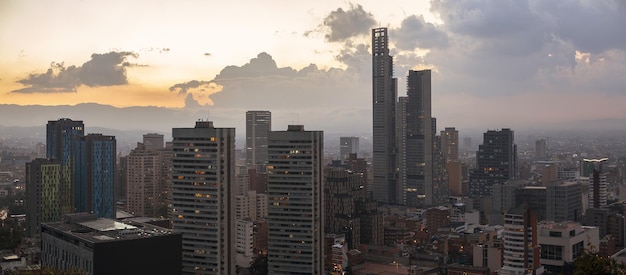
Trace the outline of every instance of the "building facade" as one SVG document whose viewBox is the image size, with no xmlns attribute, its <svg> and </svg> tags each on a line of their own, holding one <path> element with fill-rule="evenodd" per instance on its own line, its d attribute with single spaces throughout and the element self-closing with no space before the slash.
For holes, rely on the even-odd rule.
<svg viewBox="0 0 626 275">
<path fill-rule="evenodd" d="M 115 202 L 115 194 L 114 190 L 116 167 L 116 140 L 114 136 L 108 136 L 100 134 L 88 134 L 87 136 L 81 137 L 75 142 L 75 158 L 74 173 L 75 177 L 74 196 L 74 205 L 77 212 L 88 212 L 96 214 L 98 217 L 109 218 L 115 218 L 116 213 Z"/>
<path fill-rule="evenodd" d="M 26 164 L 26 200 L 25 204 L 26 212 L 26 235 L 29 237 L 39 236 L 41 223 L 58 221 L 62 218 L 61 210 L 62 204 L 60 200 L 60 186 L 62 182 L 62 166 L 60 161 L 44 159 L 38 158 Z"/>
<path fill-rule="evenodd" d="M 514 142 L 514 134 L 512 130 L 504 128 L 499 131 L 495 130 L 490 130 L 484 133 L 483 144 L 479 145 L 479 149 L 476 153 L 476 168 L 470 172 L 470 197 L 488 197 L 492 196 L 492 187 L 496 184 L 502 184 L 508 180 L 517 178 L 518 171 L 517 160 L 517 147 Z"/>
<path fill-rule="evenodd" d="M 172 181 L 172 224 L 174 232 L 182 233 L 183 239 L 182 243 L 183 269 L 183 274 L 235 274 L 235 219 L 232 212 L 234 208 L 233 195 L 235 180 L 235 128 L 214 128 L 212 121 L 198 121 L 194 128 L 173 128 L 172 133 L 173 138 Z"/>
<path fill-rule="evenodd" d="M 372 60 L 373 114 L 373 194 L 375 199 L 382 203 L 389 204 L 402 204 L 401 195 L 403 191 L 398 181 L 397 160 L 396 121 L 397 79 L 393 77 L 393 58 L 389 52 L 389 45 L 388 32 L 387 28 L 376 28 L 372 30 Z"/>
<path fill-rule="evenodd" d="M 267 163 L 267 154 L 268 134 L 271 130 L 271 111 L 246 111 L 246 159 L 249 166 Z"/>
<path fill-rule="evenodd" d="M 351 153 L 352 154 L 358 154 L 359 148 L 359 137 L 340 137 L 340 159 L 342 162 L 347 160 Z"/>
<path fill-rule="evenodd" d="M 80 137 L 84 136 L 84 125 L 83 121 L 74 121 L 68 118 L 63 118 L 56 121 L 48 121 L 46 128 L 46 158 L 59 160 L 61 164 L 61 181 L 59 194 L 61 203 L 61 212 L 64 214 L 74 212 L 74 200 L 73 196 L 75 183 L 73 174 L 74 168 L 75 148 L 74 144 Z"/>
<path fill-rule="evenodd" d="M 323 131 L 305 131 L 303 125 L 289 125 L 287 131 L 270 131 L 268 139 L 268 228 L 268 268 L 269 274 L 321 274 L 323 270 L 323 239 L 323 215 L 324 211 L 323 198 Z"/>
</svg>

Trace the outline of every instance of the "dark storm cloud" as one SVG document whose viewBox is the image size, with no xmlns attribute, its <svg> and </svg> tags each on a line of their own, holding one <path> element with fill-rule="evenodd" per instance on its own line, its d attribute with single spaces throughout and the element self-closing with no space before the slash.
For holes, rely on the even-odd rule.
<svg viewBox="0 0 626 275">
<path fill-rule="evenodd" d="M 584 52 L 597 53 L 612 49 L 626 50 L 626 35 L 624 35 L 624 27 L 626 27 L 626 1 L 577 1 L 570 0 L 566 1 L 535 1 L 535 9 L 546 16 L 546 20 L 554 21 L 554 32 L 561 38 L 572 43 L 578 49 Z"/>
<path fill-rule="evenodd" d="M 364 10 L 361 5 L 350 4 L 350 8 L 346 10 L 339 8 L 335 11 L 331 11 L 329 15 L 323 20 L 323 26 L 327 26 L 330 32 L 325 35 L 326 41 L 333 42 L 344 41 L 354 36 L 365 34 L 369 33 L 371 28 L 376 24 L 373 14 Z"/>
<path fill-rule="evenodd" d="M 121 85 L 128 84 L 126 73 L 126 67 L 137 66 L 126 61 L 129 56 L 137 58 L 137 54 L 130 52 L 110 52 L 103 54 L 92 54 L 91 59 L 79 67 L 73 65 L 67 67 L 62 63 L 57 63 L 53 62 L 50 67 L 45 73 L 35 74 L 31 74 L 27 77 L 17 82 L 30 87 L 12 91 L 14 93 L 62 93 L 75 92 L 77 87 L 84 85 L 92 87 Z"/>
<path fill-rule="evenodd" d="M 394 38 L 395 44 L 398 49 L 405 50 L 413 50 L 416 48 L 426 49 L 435 48 L 444 48 L 448 46 L 448 40 L 447 33 L 443 29 L 425 21 L 423 16 L 417 16 L 413 15 L 404 19 L 401 24 L 400 28 L 391 30 L 391 34 Z"/>
<path fill-rule="evenodd" d="M 561 1 L 513 0 L 496 1 L 480 0 L 432 0 L 431 10 L 439 15 L 447 32 L 449 48 L 433 48 L 424 58 L 425 63 L 433 64 L 446 81 L 442 83 L 444 90 L 472 92 L 478 94 L 508 94 L 534 90 L 546 89 L 546 82 L 558 77 L 563 91 L 580 92 L 584 86 L 580 77 L 574 77 L 576 71 L 585 70 L 585 61 L 575 59 L 577 52 L 589 52 L 596 55 L 603 54 L 612 49 L 625 50 L 626 35 L 618 35 L 619 29 L 626 25 L 625 17 L 611 1 L 587 1 L 565 0 Z M 616 62 L 625 62 L 621 54 L 608 54 L 605 63 Z M 566 89 L 568 82 L 579 83 L 572 89 Z M 586 73 L 598 74 L 598 69 Z M 571 79 L 563 79 L 565 74 Z M 559 89 L 558 85 L 553 89 Z"/>
</svg>

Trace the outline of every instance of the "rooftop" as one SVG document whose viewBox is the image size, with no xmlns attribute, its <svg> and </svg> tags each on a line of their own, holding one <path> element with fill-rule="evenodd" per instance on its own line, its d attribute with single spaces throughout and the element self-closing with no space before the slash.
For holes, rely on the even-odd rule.
<svg viewBox="0 0 626 275">
<path fill-rule="evenodd" d="M 171 230 L 154 225 L 133 220 L 126 220 L 122 222 L 114 220 L 102 218 L 97 218 L 92 214 L 81 213 L 83 214 L 74 214 L 66 216 L 65 221 L 46 223 L 42 225 L 66 235 L 83 240 L 90 243 L 94 243 L 110 241 L 136 239 L 156 237 L 172 234 Z"/>
</svg>

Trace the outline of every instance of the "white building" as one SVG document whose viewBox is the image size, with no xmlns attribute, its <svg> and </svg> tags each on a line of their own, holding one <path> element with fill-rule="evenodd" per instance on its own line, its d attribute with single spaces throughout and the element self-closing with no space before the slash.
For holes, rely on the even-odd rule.
<svg viewBox="0 0 626 275">
<path fill-rule="evenodd" d="M 253 260 L 254 253 L 253 252 L 253 245 L 254 237 L 253 239 L 254 222 L 247 220 L 237 220 L 236 223 L 236 265 L 240 267 L 248 268 Z"/>
<path fill-rule="evenodd" d="M 537 240 L 537 215 L 527 207 L 522 206 L 511 210 L 505 214 L 505 218 L 503 237 L 504 244 L 503 245 L 504 254 L 503 259 L 503 266 L 499 274 L 515 275 L 522 274 L 543 274 L 543 269 L 540 264 L 539 257 L 539 248 Z"/>
<path fill-rule="evenodd" d="M 554 272 L 558 274 L 566 263 L 573 263 L 578 256 L 586 249 L 592 247 L 599 249 L 599 228 L 591 226 L 583 226 L 579 223 L 570 221 L 557 223 L 550 221 L 543 221 L 538 224 L 538 241 L 541 253 L 540 260 L 541 264 L 545 267 L 546 271 Z"/>
</svg>

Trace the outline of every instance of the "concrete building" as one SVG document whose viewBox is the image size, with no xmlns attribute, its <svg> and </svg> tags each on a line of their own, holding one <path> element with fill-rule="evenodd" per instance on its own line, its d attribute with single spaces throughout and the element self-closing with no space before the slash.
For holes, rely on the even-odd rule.
<svg viewBox="0 0 626 275">
<path fill-rule="evenodd" d="M 143 144 L 146 150 L 157 150 L 164 149 L 164 137 L 162 134 L 152 133 L 148 133 L 143 135 Z"/>
<path fill-rule="evenodd" d="M 305 131 L 303 125 L 289 125 L 287 131 L 270 131 L 268 138 L 268 196 L 269 200 L 268 215 L 268 270 L 270 274 L 319 274 L 323 273 L 324 257 L 323 216 L 324 212 L 323 197 L 323 131 Z"/>
<path fill-rule="evenodd" d="M 352 154 L 358 154 L 359 148 L 359 137 L 353 137 L 355 136 L 351 137 L 340 137 L 340 160 L 343 162 L 347 160 L 351 153 Z"/>
<path fill-rule="evenodd" d="M 459 152 L 459 132 L 453 127 L 445 127 L 444 131 L 440 131 L 442 152 L 445 157 L 447 162 L 454 161 L 458 161 Z"/>
<path fill-rule="evenodd" d="M 553 272 L 556 274 L 563 271 L 563 267 L 567 264 L 571 264 L 575 262 L 576 258 L 585 250 L 599 248 L 599 231 L 597 227 L 589 226 L 583 226 L 579 223 L 570 221 L 562 222 L 543 221 L 538 224 L 538 243 L 540 246 L 540 261 L 546 271 Z"/>
<path fill-rule="evenodd" d="M 495 272 L 501 269 L 502 265 L 503 255 L 503 249 L 502 240 L 498 239 L 494 239 L 489 241 L 473 245 L 473 266 L 480 267 L 487 267 L 491 272 Z"/>
<path fill-rule="evenodd" d="M 143 143 L 138 143 L 136 148 L 131 151 L 127 158 L 126 181 L 127 184 L 126 189 L 126 211 L 136 216 L 141 216 L 156 217 L 160 206 L 164 204 L 158 202 L 161 198 L 160 189 L 164 181 L 161 166 L 161 153 L 155 149 L 155 144 L 147 146 Z"/>
<path fill-rule="evenodd" d="M 389 49 L 389 40 L 387 28 L 374 28 L 372 32 L 372 77 L 373 96 L 372 100 L 373 106 L 373 191 L 374 199 L 382 203 L 389 204 L 403 204 L 401 195 L 403 191 L 398 182 L 397 160 L 396 119 L 397 79 L 393 77 L 393 58 L 390 54 Z"/>
<path fill-rule="evenodd" d="M 535 159 L 542 160 L 546 159 L 547 157 L 547 144 L 545 139 L 537 139 L 535 143 Z"/>
<path fill-rule="evenodd" d="M 26 199 L 25 203 L 26 217 L 26 235 L 29 237 L 39 236 L 41 223 L 57 221 L 61 220 L 62 206 L 60 190 L 60 186 L 62 182 L 62 166 L 60 161 L 44 159 L 38 158 L 26 164 Z"/>
<path fill-rule="evenodd" d="M 239 220 L 239 218 L 236 222 L 236 264 L 238 267 L 249 268 L 253 260 L 254 255 L 254 222 L 250 220 Z"/>
<path fill-rule="evenodd" d="M 115 137 L 99 134 L 90 134 L 79 138 L 75 141 L 74 172 L 75 183 L 74 190 L 74 207 L 77 212 L 87 212 L 96 214 L 98 217 L 111 218 L 116 218 L 115 195 L 114 189 L 115 183 L 117 145 Z"/>
<path fill-rule="evenodd" d="M 267 156 L 268 134 L 271 130 L 271 111 L 246 111 L 246 158 L 248 166 L 263 164 L 267 163 Z"/>
<path fill-rule="evenodd" d="M 75 184 L 74 179 L 74 165 L 75 149 L 74 142 L 80 137 L 84 136 L 84 125 L 83 121 L 74 121 L 68 118 L 63 118 L 56 121 L 48 121 L 46 128 L 46 158 L 51 159 L 55 159 L 61 163 L 61 179 L 59 197 L 60 195 L 61 209 L 62 214 L 74 212 L 74 208 L 72 196 Z"/>
<path fill-rule="evenodd" d="M 93 214 L 79 213 L 66 215 L 63 221 L 42 224 L 41 243 L 41 267 L 49 267 L 64 272 L 77 271 L 81 274 L 91 275 L 108 274 L 181 274 L 181 235 L 164 228 L 150 224 L 130 221 L 122 222 L 110 219 L 98 218 Z"/>
<path fill-rule="evenodd" d="M 504 243 L 503 248 L 504 253 L 503 260 L 503 266 L 499 274 L 511 275 L 516 274 L 543 274 L 543 269 L 540 263 L 540 249 L 538 244 L 537 223 L 537 217 L 533 210 L 524 205 L 510 210 L 505 216 L 505 222 L 503 236 Z"/>
<path fill-rule="evenodd" d="M 340 168 L 326 168 L 325 173 L 324 195 L 325 211 L 324 230 L 325 234 L 344 234 L 348 247 L 352 249 L 359 247 L 361 238 L 360 233 L 360 219 L 356 207 L 357 203 L 366 199 L 364 176 L 362 173 L 357 173 Z"/>
<path fill-rule="evenodd" d="M 174 232 L 182 233 L 183 274 L 235 274 L 235 226 L 233 193 L 235 188 L 235 128 L 216 128 L 211 121 L 198 121 L 194 128 L 176 128 L 172 130 L 174 155 L 172 162 L 173 179 L 172 184 L 172 220 Z"/>
<path fill-rule="evenodd" d="M 517 161 L 517 147 L 514 142 L 514 134 L 512 130 L 505 128 L 499 131 L 491 130 L 484 133 L 483 144 L 479 145 L 479 149 L 476 153 L 476 168 L 470 172 L 470 180 L 469 185 L 470 197 L 476 198 L 492 196 L 492 187 L 497 184 L 502 184 L 511 179 L 516 179 L 518 174 Z"/>
<path fill-rule="evenodd" d="M 558 222 L 567 221 L 572 221 L 581 222 L 583 210 L 582 201 L 581 187 L 580 183 L 574 182 L 565 182 L 547 186 L 547 196 L 546 201 L 547 205 L 546 214 L 546 219 L 552 221 Z"/>
</svg>

